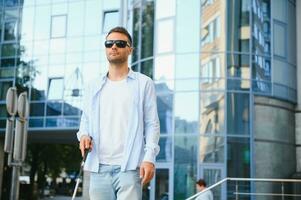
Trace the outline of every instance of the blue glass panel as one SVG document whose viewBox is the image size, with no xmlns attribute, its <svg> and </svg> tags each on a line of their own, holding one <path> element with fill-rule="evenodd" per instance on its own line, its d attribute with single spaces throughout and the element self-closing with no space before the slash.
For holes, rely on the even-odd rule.
<svg viewBox="0 0 301 200">
<path fill-rule="evenodd" d="M 184 199 L 190 196 L 195 193 L 195 184 L 197 176 L 197 167 L 198 135 L 194 136 L 175 136 L 174 141 L 175 141 L 174 148 L 174 184 L 174 199 Z"/>
<path fill-rule="evenodd" d="M 43 118 L 30 118 L 29 121 L 29 127 L 35 128 L 36 127 L 43 127 Z"/>
<path fill-rule="evenodd" d="M 228 93 L 227 96 L 227 134 L 242 135 L 249 135 L 250 133 L 250 117 L 249 108 L 250 104 L 249 99 L 249 94 L 235 93 Z"/>
<path fill-rule="evenodd" d="M 171 162 L 172 160 L 172 137 L 160 137 L 159 143 L 160 149 L 159 155 L 156 158 L 157 161 L 160 162 Z"/>
</svg>

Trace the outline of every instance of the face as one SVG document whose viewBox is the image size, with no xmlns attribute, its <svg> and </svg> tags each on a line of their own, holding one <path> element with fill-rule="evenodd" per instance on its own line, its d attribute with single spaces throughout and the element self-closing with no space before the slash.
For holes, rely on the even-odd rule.
<svg viewBox="0 0 301 200">
<path fill-rule="evenodd" d="M 113 44 L 113 46 L 109 48 L 106 48 L 106 55 L 109 62 L 115 64 L 119 64 L 126 63 L 128 59 L 128 57 L 131 53 L 133 48 L 129 47 L 129 42 L 127 36 L 121 33 L 115 32 L 114 32 L 107 36 L 106 41 L 111 40 L 120 40 L 127 41 L 128 45 L 127 45 L 123 48 L 119 47 L 118 48 L 116 44 Z"/>
<path fill-rule="evenodd" d="M 199 186 L 197 183 L 196 186 L 197 191 L 201 191 L 204 190 L 205 187 L 203 186 Z"/>
</svg>

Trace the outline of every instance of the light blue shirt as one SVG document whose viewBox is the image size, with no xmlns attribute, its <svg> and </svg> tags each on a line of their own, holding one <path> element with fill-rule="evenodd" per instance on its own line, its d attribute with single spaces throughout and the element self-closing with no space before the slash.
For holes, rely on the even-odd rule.
<svg viewBox="0 0 301 200">
<path fill-rule="evenodd" d="M 155 163 L 155 158 L 160 149 L 158 143 L 160 135 L 160 128 L 157 110 L 155 87 L 153 81 L 148 77 L 140 73 L 130 70 L 127 76 L 127 83 L 134 98 L 131 104 L 129 119 L 128 130 L 126 130 L 126 140 L 123 160 L 121 166 L 121 171 L 134 170 L 139 166 L 142 161 L 146 161 Z M 100 95 L 103 87 L 107 80 L 107 73 L 99 78 L 93 81 L 86 87 L 83 102 L 82 114 L 79 131 L 77 133 L 78 141 L 84 134 L 93 137 L 92 143 L 93 147 L 91 152 L 88 155 L 85 164 L 84 169 L 93 172 L 98 172 L 99 166 L 99 155 L 100 125 Z"/>
</svg>

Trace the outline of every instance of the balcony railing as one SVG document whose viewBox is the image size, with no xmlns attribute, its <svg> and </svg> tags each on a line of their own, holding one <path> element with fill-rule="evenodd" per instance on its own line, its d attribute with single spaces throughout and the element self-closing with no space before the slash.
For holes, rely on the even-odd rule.
<svg viewBox="0 0 301 200">
<path fill-rule="evenodd" d="M 286 193 L 285 191 L 284 184 L 288 183 L 299 184 L 301 189 L 301 179 L 279 179 L 259 178 L 225 178 L 214 184 L 200 192 L 195 194 L 192 196 L 186 199 L 187 200 L 191 200 L 195 199 L 200 195 L 204 193 L 209 190 L 213 190 L 217 188 L 217 187 L 227 183 L 228 182 L 234 181 L 235 183 L 235 189 L 236 190 L 232 191 L 232 195 L 234 195 L 234 200 L 238 200 L 243 197 L 250 196 L 248 197 L 255 196 L 272 196 L 281 198 L 281 200 L 285 200 L 289 197 L 293 198 L 294 197 L 297 199 L 301 199 L 301 190 L 295 190 L 299 192 L 297 193 Z M 251 183 L 251 182 L 272 183 L 277 183 L 282 184 L 280 188 L 281 192 L 248 192 L 242 191 L 239 187 L 239 183 L 242 182 L 246 182 Z"/>
</svg>

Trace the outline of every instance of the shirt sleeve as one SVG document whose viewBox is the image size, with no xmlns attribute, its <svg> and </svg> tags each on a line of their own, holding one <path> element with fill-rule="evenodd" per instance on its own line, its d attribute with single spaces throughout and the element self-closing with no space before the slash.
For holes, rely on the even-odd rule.
<svg viewBox="0 0 301 200">
<path fill-rule="evenodd" d="M 143 161 L 147 161 L 152 163 L 155 164 L 155 160 L 157 155 L 158 155 L 160 148 L 158 144 L 160 135 L 160 126 L 157 109 L 157 102 L 155 88 L 153 81 L 149 79 L 146 84 L 146 86 L 144 96 L 143 114 L 144 118 L 144 123 L 145 145 L 145 155 Z"/>
</svg>

